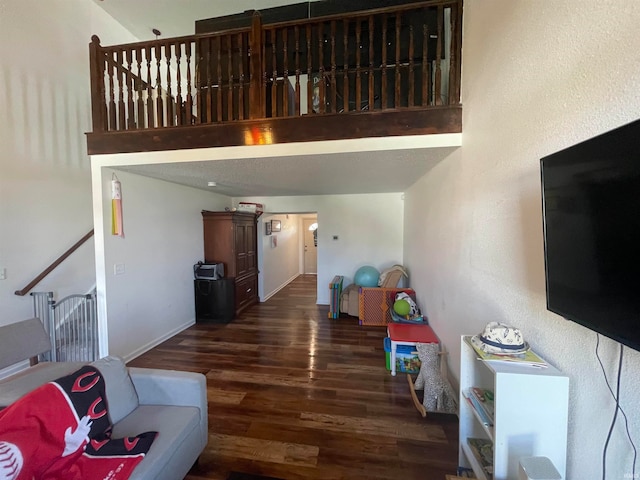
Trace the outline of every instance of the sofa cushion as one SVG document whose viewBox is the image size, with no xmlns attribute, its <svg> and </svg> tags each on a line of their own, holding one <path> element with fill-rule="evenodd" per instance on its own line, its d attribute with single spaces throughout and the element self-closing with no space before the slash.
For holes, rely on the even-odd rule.
<svg viewBox="0 0 640 480">
<path fill-rule="evenodd" d="M 140 405 L 136 410 L 115 425 L 113 431 L 113 438 L 131 437 L 147 431 L 157 431 L 158 434 L 145 458 L 132 473 L 130 480 L 143 479 L 175 479 L 184 477 L 197 458 L 202 448 L 199 431 L 200 415 L 200 410 L 195 407 L 156 405 Z"/>
<path fill-rule="evenodd" d="M 106 394 L 109 413 L 112 423 L 116 423 L 131 413 L 139 404 L 138 396 L 131 380 L 127 369 L 123 360 L 116 356 L 107 356 L 91 363 L 94 366 L 101 372 L 105 381 Z"/>
<path fill-rule="evenodd" d="M 47 383 L 72 373 L 82 367 L 84 363 L 78 362 L 43 362 L 22 371 L 0 382 L 0 407 L 6 407 L 31 391 Z"/>
</svg>

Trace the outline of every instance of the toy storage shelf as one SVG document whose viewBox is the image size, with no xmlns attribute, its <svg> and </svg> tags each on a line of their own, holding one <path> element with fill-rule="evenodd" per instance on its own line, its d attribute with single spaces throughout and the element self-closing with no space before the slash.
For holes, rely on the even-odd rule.
<svg viewBox="0 0 640 480">
<path fill-rule="evenodd" d="M 470 342 L 470 336 L 462 336 L 461 341 L 461 356 L 459 417 L 459 465 L 473 470 L 476 476 L 481 479 L 491 478 L 483 470 L 466 440 L 473 437 L 488 440 L 493 443 L 493 480 L 503 480 L 518 478 L 519 458 L 529 456 L 546 456 L 565 479 L 568 413 L 569 379 L 550 364 L 545 368 L 513 363 L 484 361 L 479 359 Z M 462 393 L 475 386 L 494 391 L 495 413 L 492 426 L 486 426 Z"/>
</svg>

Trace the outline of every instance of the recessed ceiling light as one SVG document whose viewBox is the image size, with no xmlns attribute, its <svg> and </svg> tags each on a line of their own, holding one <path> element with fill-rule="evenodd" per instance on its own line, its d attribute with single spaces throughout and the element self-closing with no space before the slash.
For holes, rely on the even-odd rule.
<svg viewBox="0 0 640 480">
<path fill-rule="evenodd" d="M 210 181 L 206 184 L 210 187 L 216 187 L 217 185 L 218 184 L 214 181 Z"/>
</svg>

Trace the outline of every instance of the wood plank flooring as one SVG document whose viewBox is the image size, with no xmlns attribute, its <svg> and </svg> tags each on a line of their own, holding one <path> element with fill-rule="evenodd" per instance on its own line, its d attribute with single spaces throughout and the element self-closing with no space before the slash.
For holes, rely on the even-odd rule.
<svg viewBox="0 0 640 480">
<path fill-rule="evenodd" d="M 457 470 L 458 419 L 455 415 L 430 415 L 424 420 L 413 406 L 405 376 L 401 374 L 393 378 L 386 369 L 383 345 L 386 329 L 382 327 L 361 327 L 353 316 L 328 320 L 328 307 L 316 305 L 316 276 L 303 274 L 266 302 L 252 307 L 229 324 L 197 324 L 132 361 L 128 365 L 200 372 L 207 376 L 209 411 L 209 444 L 186 480 L 227 480 L 232 478 L 317 479 L 361 479 L 442 480 Z"/>
</svg>

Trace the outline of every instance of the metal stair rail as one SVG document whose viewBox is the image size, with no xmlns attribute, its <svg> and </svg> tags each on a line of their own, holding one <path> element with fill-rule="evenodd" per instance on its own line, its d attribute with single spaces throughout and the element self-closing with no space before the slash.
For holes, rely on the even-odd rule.
<svg viewBox="0 0 640 480">
<path fill-rule="evenodd" d="M 88 294 L 74 294 L 57 301 L 53 298 L 53 292 L 32 292 L 34 311 L 34 316 L 40 319 L 50 337 L 53 348 L 48 354 L 44 354 L 42 360 L 57 362 L 72 361 L 89 362 L 98 359 L 99 351 L 96 304 L 96 295 L 95 290 Z"/>
</svg>

